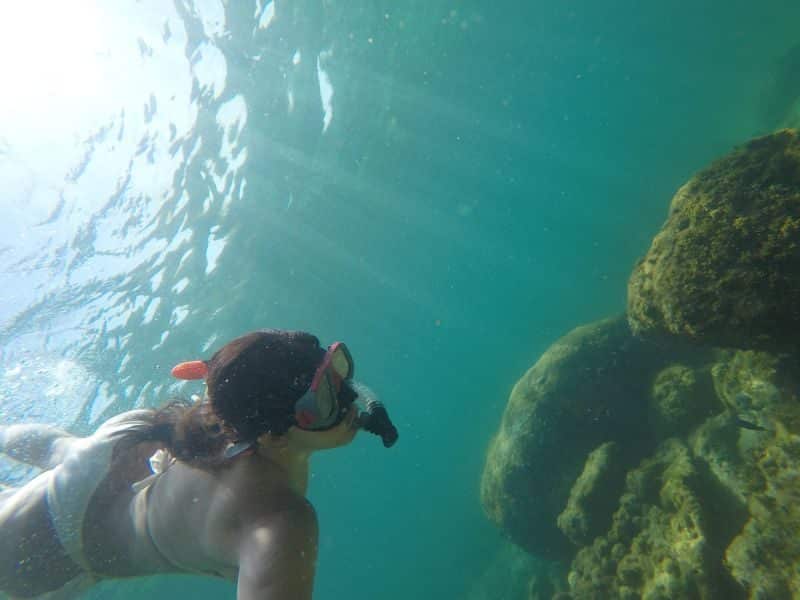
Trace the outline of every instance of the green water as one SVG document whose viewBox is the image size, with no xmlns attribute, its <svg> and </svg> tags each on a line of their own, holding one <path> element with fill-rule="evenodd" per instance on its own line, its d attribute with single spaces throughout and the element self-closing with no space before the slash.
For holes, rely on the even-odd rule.
<svg viewBox="0 0 800 600">
<path fill-rule="evenodd" d="M 5 421 L 50 420 L 87 432 L 104 416 L 135 405 L 157 405 L 171 393 L 198 391 L 172 385 L 167 370 L 179 360 L 208 356 L 222 341 L 256 327 L 309 329 L 326 342 L 345 340 L 354 354 L 357 377 L 376 389 L 400 429 L 400 443 L 390 451 L 363 435 L 351 446 L 315 457 L 310 495 L 320 519 L 320 553 L 315 599 L 465 598 L 490 564 L 500 537 L 482 515 L 477 494 L 484 453 L 513 384 L 549 344 L 574 326 L 623 311 L 628 274 L 663 220 L 672 194 L 691 174 L 734 146 L 775 127 L 797 91 L 780 72 L 781 59 L 799 42 L 800 3 L 775 0 L 473 2 L 213 2 L 125 2 L 92 13 L 99 28 L 115 32 L 84 53 L 100 65 L 82 93 L 43 92 L 6 110 L 0 140 L 4 210 L 0 314 L 4 389 L 0 415 Z M 183 577 L 103 584 L 90 597 L 234 598 L 231 585 Z M 53 30 L 35 44 L 57 59 Z M 66 357 L 66 380 L 50 367 Z M 78 369 L 86 386 L 68 386 Z M 28 83 L 9 86 L 11 101 Z"/>
</svg>

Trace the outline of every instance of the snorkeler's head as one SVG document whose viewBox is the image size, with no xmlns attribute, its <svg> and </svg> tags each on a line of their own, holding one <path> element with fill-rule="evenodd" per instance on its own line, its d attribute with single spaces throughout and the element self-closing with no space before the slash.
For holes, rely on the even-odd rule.
<svg viewBox="0 0 800 600">
<path fill-rule="evenodd" d="M 226 344 L 207 361 L 194 361 L 176 366 L 172 373 L 177 377 L 189 379 L 205 377 L 207 386 L 207 395 L 214 412 L 244 440 L 253 440 L 265 432 L 282 436 L 292 425 L 311 430 L 325 430 L 339 423 L 357 395 L 348 384 L 353 372 L 353 362 L 344 344 L 334 343 L 326 350 L 321 348 L 317 337 L 305 332 L 277 330 L 260 330 L 239 337 Z"/>
</svg>

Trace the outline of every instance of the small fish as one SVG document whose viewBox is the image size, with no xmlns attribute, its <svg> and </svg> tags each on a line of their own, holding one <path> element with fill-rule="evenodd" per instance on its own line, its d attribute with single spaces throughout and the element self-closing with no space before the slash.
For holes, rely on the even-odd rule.
<svg viewBox="0 0 800 600">
<path fill-rule="evenodd" d="M 734 417 L 734 423 L 738 426 L 745 429 L 756 431 L 768 431 L 768 429 L 755 423 L 745 420 L 739 417 Z"/>
</svg>

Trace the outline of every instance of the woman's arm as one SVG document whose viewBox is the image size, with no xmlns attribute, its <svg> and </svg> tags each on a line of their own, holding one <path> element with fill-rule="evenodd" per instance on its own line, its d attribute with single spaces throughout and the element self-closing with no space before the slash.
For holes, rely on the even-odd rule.
<svg viewBox="0 0 800 600">
<path fill-rule="evenodd" d="M 239 546 L 239 570 L 237 586 L 237 600 L 311 600 L 317 555 L 318 527 L 315 511 L 309 504 L 303 504 L 273 514 L 244 533 Z"/>
</svg>

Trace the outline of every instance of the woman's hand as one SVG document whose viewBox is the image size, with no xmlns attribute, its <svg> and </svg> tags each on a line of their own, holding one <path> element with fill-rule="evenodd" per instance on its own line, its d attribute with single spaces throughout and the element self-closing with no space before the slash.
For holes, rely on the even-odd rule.
<svg viewBox="0 0 800 600">
<path fill-rule="evenodd" d="M 239 546 L 239 569 L 237 587 L 237 600 L 310 600 L 312 596 L 314 575 L 317 556 L 318 526 L 315 512 L 309 503 L 299 504 L 272 514 L 250 527 L 243 528 Z"/>
</svg>

